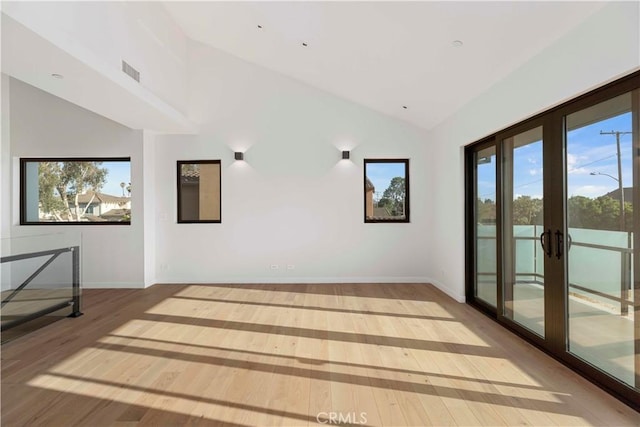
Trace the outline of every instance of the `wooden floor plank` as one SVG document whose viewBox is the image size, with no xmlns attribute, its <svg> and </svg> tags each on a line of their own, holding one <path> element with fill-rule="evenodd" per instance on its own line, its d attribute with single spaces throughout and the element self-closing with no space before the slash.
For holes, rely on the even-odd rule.
<svg viewBox="0 0 640 427">
<path fill-rule="evenodd" d="M 2 346 L 1 386 L 1 425 L 154 426 L 158 425 L 313 426 L 332 417 L 343 423 L 391 426 L 416 425 L 640 425 L 640 415 L 467 305 L 458 304 L 429 284 L 268 284 L 259 285 L 158 285 L 142 290 L 85 290 L 82 318 L 61 320 Z"/>
</svg>

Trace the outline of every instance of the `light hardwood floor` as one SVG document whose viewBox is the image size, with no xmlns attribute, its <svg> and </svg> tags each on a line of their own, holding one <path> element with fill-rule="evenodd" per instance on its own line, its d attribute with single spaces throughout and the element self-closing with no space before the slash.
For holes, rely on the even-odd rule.
<svg viewBox="0 0 640 427">
<path fill-rule="evenodd" d="M 3 306 L 0 315 L 2 323 L 45 309 L 60 303 L 66 302 L 71 300 L 73 296 L 73 292 L 71 288 L 63 289 L 23 289 L 12 298 L 7 304 Z M 8 296 L 12 294 L 12 291 L 4 291 L 0 293 L 0 297 L 4 301 Z"/>
<path fill-rule="evenodd" d="M 290 285 L 157 285 L 145 290 L 85 290 L 84 317 L 60 321 L 2 346 L 2 385 L 1 414 L 3 426 L 196 425 L 264 426 L 281 425 L 327 425 L 332 412 L 336 421 L 392 426 L 465 425 L 603 426 L 640 425 L 640 415 L 465 304 L 456 303 L 429 284 L 294 284 Z"/>
</svg>

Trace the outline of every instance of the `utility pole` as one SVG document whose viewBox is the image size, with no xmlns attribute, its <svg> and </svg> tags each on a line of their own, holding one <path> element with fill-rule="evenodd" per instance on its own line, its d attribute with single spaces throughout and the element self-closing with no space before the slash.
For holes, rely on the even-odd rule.
<svg viewBox="0 0 640 427">
<path fill-rule="evenodd" d="M 625 253 L 621 255 L 621 303 L 621 315 L 627 315 L 629 306 L 628 302 L 629 298 L 629 292 L 632 283 L 631 278 L 631 254 Z M 625 205 L 623 180 L 622 175 L 621 158 L 620 135 L 633 134 L 629 131 L 614 131 L 606 132 L 600 131 L 601 135 L 616 135 L 617 153 L 618 183 L 620 194 L 620 231 L 624 232 L 626 228 L 625 213 L 624 209 Z M 627 232 L 627 248 L 631 248 L 631 233 Z"/>
<path fill-rule="evenodd" d="M 620 199 L 620 231 L 625 231 L 626 226 L 625 211 L 625 207 L 624 190 L 622 174 L 621 153 L 620 139 L 620 135 L 633 134 L 629 131 L 610 131 L 608 132 L 600 131 L 600 135 L 616 135 L 617 153 L 618 184 L 619 185 Z"/>
</svg>

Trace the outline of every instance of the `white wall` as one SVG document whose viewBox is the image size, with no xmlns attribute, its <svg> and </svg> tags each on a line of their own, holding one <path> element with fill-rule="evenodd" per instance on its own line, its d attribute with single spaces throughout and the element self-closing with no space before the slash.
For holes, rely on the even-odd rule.
<svg viewBox="0 0 640 427">
<path fill-rule="evenodd" d="M 91 53 L 109 67 L 120 72 L 122 59 L 141 72 L 140 84 L 182 113 L 186 108 L 187 83 L 186 62 L 186 38 L 159 2 L 67 1 L 26 2 L 22 1 L 2 1 L 2 11 L 46 39 L 54 40 L 64 45 L 59 47 L 72 51 L 79 51 L 71 48 L 79 45 Z"/>
<path fill-rule="evenodd" d="M 4 238 L 9 237 L 10 231 L 11 198 L 10 194 L 11 171 L 11 167 L 10 130 L 10 111 L 9 107 L 10 85 L 10 78 L 4 74 L 0 74 L 1 80 L 0 93 L 1 125 L 0 144 L 0 237 Z"/>
<path fill-rule="evenodd" d="M 2 203 L 11 205 L 9 216 L 3 211 L 2 222 L 3 238 L 6 228 L 13 239 L 21 236 L 64 232 L 81 233 L 83 286 L 88 287 L 143 287 L 143 226 L 144 204 L 142 132 L 129 129 L 17 80 L 9 78 L 9 93 L 10 132 L 9 141 L 11 164 L 11 182 L 5 182 L 7 173 L 3 154 L 2 189 Z M 88 226 L 19 226 L 19 196 L 18 159 L 25 157 L 66 157 L 131 157 L 131 181 L 133 190 L 132 207 L 132 222 L 130 226 Z M 3 147 L 6 142 L 3 133 Z M 7 94 L 3 92 L 3 102 Z"/>
<path fill-rule="evenodd" d="M 49 227 L 18 227 L 17 222 L 17 181 L 7 183 L 7 162 L 16 173 L 14 159 L 23 156 L 132 156 L 133 222 L 130 227 L 82 227 L 85 285 L 136 286 L 157 282 L 432 281 L 460 301 L 464 294 L 463 146 L 639 67 L 638 3 L 628 2 L 608 5 L 429 133 L 314 89 L 221 52 L 166 34 L 158 37 L 163 22 L 147 23 L 144 19 L 146 5 L 99 3 L 86 21 L 62 20 L 68 34 L 119 67 L 120 51 L 146 51 L 152 39 L 159 58 L 142 61 L 163 72 L 153 84 L 158 91 L 168 90 L 164 97 L 202 127 L 199 136 L 157 136 L 135 132 L 16 81 L 11 80 L 11 140 L 8 161 L 5 139 L 7 120 L 3 110 L 2 203 L 2 231 L 9 230 L 11 236 L 39 232 Z M 411 158 L 411 224 L 363 224 L 362 165 L 364 157 Z M 221 159 L 223 167 L 222 224 L 176 224 L 176 160 Z M 100 33 L 101 19 L 120 20 L 125 15 L 123 34 L 133 30 L 132 39 L 147 39 L 128 48 L 124 37 L 109 38 Z M 162 40 L 179 59 L 187 55 L 188 87 L 162 50 Z M 59 11 L 40 5 L 32 18 L 50 24 Z M 86 8 L 88 4 L 64 4 L 65 15 Z M 233 162 L 233 151 L 246 151 L 246 162 Z M 340 161 L 341 149 L 352 149 L 352 161 Z M 13 18 L 23 9 L 11 3 Z M 143 24 L 132 30 L 139 16 Z M 12 206 L 8 220 L 4 212 Z"/>
<path fill-rule="evenodd" d="M 9 77 L 4 74 L 0 74 L 0 179 L 0 256 L 9 255 L 10 251 L 9 245 L 10 227 L 10 221 L 7 221 L 11 214 L 11 199 L 10 195 L 11 169 L 11 160 L 9 139 L 10 133 L 9 89 L 10 89 Z M 12 280 L 10 268 L 6 268 L 0 263 L 0 292 L 10 288 Z"/>
<path fill-rule="evenodd" d="M 634 2 L 608 4 L 574 30 L 532 59 L 505 79 L 467 105 L 443 123 L 433 129 L 430 138 L 429 156 L 434 159 L 429 173 L 434 184 L 431 190 L 433 208 L 430 221 L 436 225 L 429 241 L 431 256 L 428 261 L 428 271 L 435 281 L 455 295 L 464 295 L 464 188 L 463 147 L 497 131 L 632 71 L 640 67 L 639 3 Z"/>
<path fill-rule="evenodd" d="M 144 287 L 152 286 L 157 283 L 156 274 L 157 267 L 156 258 L 156 220 L 157 216 L 155 207 L 156 203 L 155 199 L 157 190 L 156 183 L 156 159 L 155 155 L 156 147 L 154 135 L 147 131 L 143 131 L 143 174 L 144 190 L 143 203 L 145 207 L 143 220 L 144 234 Z"/>
<path fill-rule="evenodd" d="M 427 220 L 430 208 L 428 170 L 433 164 L 425 155 L 426 133 L 412 126 L 384 116 L 216 50 L 193 43 L 190 56 L 191 86 L 188 116 L 198 123 L 202 132 L 197 136 L 157 136 L 155 148 L 155 187 L 157 278 L 159 282 L 306 282 L 427 281 L 428 240 L 433 227 Z M 411 224 L 363 224 L 363 161 L 365 157 L 410 158 Z M 176 160 L 222 159 L 222 224 L 176 224 Z M 234 162 L 233 151 L 245 151 L 245 162 Z M 342 149 L 352 149 L 350 161 L 340 161 Z M 271 270 L 271 264 L 279 265 L 279 270 Z"/>
</svg>

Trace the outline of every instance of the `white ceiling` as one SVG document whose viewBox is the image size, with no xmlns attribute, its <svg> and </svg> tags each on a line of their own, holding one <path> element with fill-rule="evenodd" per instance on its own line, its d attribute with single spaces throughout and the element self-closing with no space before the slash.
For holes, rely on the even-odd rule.
<svg viewBox="0 0 640 427">
<path fill-rule="evenodd" d="M 82 47 L 80 43 L 67 39 L 56 44 L 53 40 L 44 38 L 2 12 L 0 24 L 2 28 L 1 46 L 2 56 L 2 72 L 133 129 L 153 129 L 159 132 L 174 133 L 195 133 L 195 126 L 178 111 L 138 84 L 117 69 L 107 66 L 93 54 Z M 62 75 L 65 79 L 55 79 L 51 77 L 50 70 Z"/>
<path fill-rule="evenodd" d="M 604 2 L 459 2 L 165 2 L 165 7 L 185 33 L 191 38 L 357 103 L 428 129 L 438 124 L 464 105 L 566 33 L 604 5 Z M 461 40 L 465 45 L 456 48 L 451 45 L 454 40 Z"/>
</svg>

